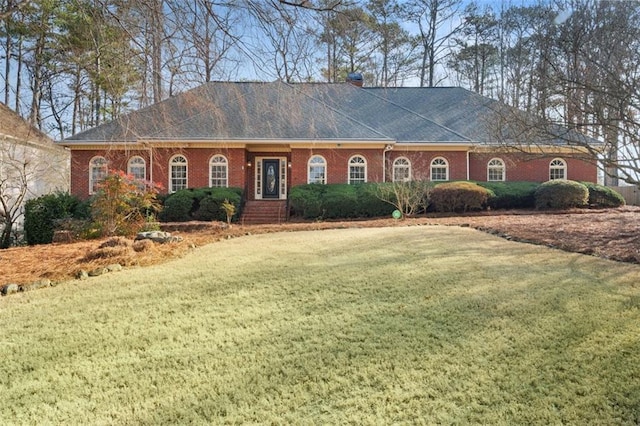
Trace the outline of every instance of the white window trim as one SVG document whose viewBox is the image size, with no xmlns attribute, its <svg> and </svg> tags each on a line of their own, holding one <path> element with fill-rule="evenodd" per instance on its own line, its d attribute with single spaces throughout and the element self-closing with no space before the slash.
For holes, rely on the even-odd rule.
<svg viewBox="0 0 640 426">
<path fill-rule="evenodd" d="M 549 180 L 567 179 L 568 174 L 567 171 L 568 171 L 567 164 L 565 160 L 561 158 L 555 158 L 550 161 L 549 166 Z M 563 172 L 563 177 L 561 178 L 554 178 L 552 179 L 551 174 L 552 174 L 552 170 L 562 170 Z M 554 162 L 558 162 L 562 163 L 562 166 L 557 165 L 553 165 Z"/>
<path fill-rule="evenodd" d="M 429 173 L 429 177 L 431 181 L 436 181 L 440 182 L 449 181 L 450 171 L 449 163 L 447 159 L 439 156 L 432 159 L 430 163 Z M 445 174 L 446 175 L 445 179 L 441 179 L 433 180 L 433 174 L 434 162 L 438 160 L 444 160 Z M 438 165 L 437 167 L 443 167 L 442 165 Z"/>
<path fill-rule="evenodd" d="M 367 183 L 368 166 L 366 157 L 362 155 L 357 154 L 350 157 L 348 163 L 347 175 L 348 179 L 348 184 L 352 184 L 351 179 L 351 167 L 356 166 L 360 167 L 364 169 L 364 181 L 362 182 L 359 181 L 354 183 Z M 359 158 L 363 160 L 363 163 L 351 163 L 355 158 Z"/>
<path fill-rule="evenodd" d="M 173 187 L 173 165 L 180 165 L 184 164 L 186 166 L 185 175 L 185 188 L 188 188 L 188 160 L 185 155 L 180 154 L 176 154 L 170 158 L 169 165 L 169 170 L 168 183 L 169 193 L 173 193 L 177 191 Z M 174 163 L 175 159 L 179 157 L 183 158 L 186 162 Z"/>
<path fill-rule="evenodd" d="M 98 160 L 100 160 L 104 161 L 105 175 L 105 177 L 108 172 L 108 163 L 105 157 L 101 156 L 93 156 L 89 162 L 89 194 L 92 195 L 95 193 L 94 189 L 93 170 L 98 167 L 100 166 L 94 166 L 94 162 Z"/>
<path fill-rule="evenodd" d="M 397 158 L 393 161 L 392 170 L 392 181 L 395 182 L 397 181 L 396 176 L 396 166 L 398 161 L 403 160 L 407 162 L 406 168 L 407 166 L 408 170 L 408 181 L 412 181 L 412 166 L 411 161 L 407 158 L 403 156 Z M 405 167 L 405 164 L 401 166 Z"/>
<path fill-rule="evenodd" d="M 225 178 L 224 176 L 225 184 L 223 187 L 229 187 L 229 162 L 226 156 L 219 154 L 214 154 L 209 161 L 209 187 L 213 187 L 213 178 L 212 167 L 215 165 L 220 165 L 224 164 L 225 168 Z M 213 160 L 216 158 L 220 158 L 224 159 L 224 162 L 218 162 L 214 163 Z"/>
<path fill-rule="evenodd" d="M 488 161 L 487 166 L 487 181 L 490 182 L 502 182 L 506 181 L 506 163 L 500 158 L 495 157 Z M 502 173 L 502 179 L 498 180 L 490 180 L 490 170 L 493 169 L 501 169 Z M 492 166 L 491 163 L 495 161 L 498 161 L 502 165 L 498 166 Z"/>
<path fill-rule="evenodd" d="M 315 154 L 310 157 L 307 163 L 307 182 L 308 184 L 315 183 L 319 183 L 317 182 L 311 182 L 311 175 L 310 170 L 312 165 L 311 160 L 315 158 L 319 158 L 323 160 L 321 165 L 324 167 L 324 171 L 323 182 L 320 183 L 322 184 L 326 184 L 327 182 L 327 175 L 328 175 L 327 171 L 328 169 L 327 162 L 324 156 L 319 155 Z M 314 167 L 318 167 L 321 163 L 314 163 Z"/>
</svg>

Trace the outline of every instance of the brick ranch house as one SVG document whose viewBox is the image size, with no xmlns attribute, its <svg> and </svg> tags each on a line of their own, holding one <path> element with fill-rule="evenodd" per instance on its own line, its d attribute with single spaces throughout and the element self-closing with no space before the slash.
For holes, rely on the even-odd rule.
<svg viewBox="0 0 640 426">
<path fill-rule="evenodd" d="M 96 184 L 109 168 L 125 171 L 141 179 L 161 183 L 169 193 L 185 188 L 225 186 L 244 188 L 247 204 L 245 211 L 285 205 L 291 186 L 309 183 L 354 183 L 423 179 L 434 181 L 463 180 L 490 181 L 544 181 L 561 178 L 597 182 L 597 164 L 581 158 L 576 150 L 563 142 L 555 142 L 552 154 L 527 153 L 506 149 L 495 143 L 495 101 L 461 88 L 369 88 L 347 83 L 299 83 L 212 82 L 58 142 L 72 152 L 71 193 L 86 198 L 96 190 Z"/>
</svg>

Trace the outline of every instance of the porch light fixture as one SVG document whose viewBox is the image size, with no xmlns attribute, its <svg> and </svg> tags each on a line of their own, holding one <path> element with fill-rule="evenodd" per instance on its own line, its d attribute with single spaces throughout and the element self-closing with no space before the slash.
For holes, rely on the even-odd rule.
<svg viewBox="0 0 640 426">
<path fill-rule="evenodd" d="M 252 163 L 249 159 L 249 161 L 247 161 L 247 167 L 250 168 L 252 167 Z"/>
<path fill-rule="evenodd" d="M 292 168 L 292 163 L 290 162 L 288 162 L 288 168 Z"/>
</svg>

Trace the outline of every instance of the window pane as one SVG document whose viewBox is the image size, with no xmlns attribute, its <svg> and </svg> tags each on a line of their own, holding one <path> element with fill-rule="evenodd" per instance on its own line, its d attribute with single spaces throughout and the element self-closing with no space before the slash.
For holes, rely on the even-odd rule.
<svg viewBox="0 0 640 426">
<path fill-rule="evenodd" d="M 314 156 L 309 160 L 308 175 L 308 183 L 326 184 L 326 164 L 324 158 L 319 156 Z"/>
<path fill-rule="evenodd" d="M 408 181 L 411 179 L 410 174 L 410 165 L 409 161 L 403 158 L 399 158 L 394 162 L 393 175 L 393 182 Z"/>
<path fill-rule="evenodd" d="M 366 164 L 365 159 L 359 156 L 355 156 L 350 159 L 349 164 L 349 183 L 354 183 L 354 184 L 366 182 Z"/>
<path fill-rule="evenodd" d="M 128 168 L 128 174 L 132 175 L 136 179 L 145 181 L 146 177 L 146 173 L 145 160 L 140 157 L 134 157 L 129 161 Z"/>
<path fill-rule="evenodd" d="M 92 160 L 90 164 L 90 189 L 91 193 L 95 193 L 98 189 L 99 183 L 106 177 L 107 173 L 107 163 L 105 159 L 101 157 L 97 157 Z"/>
<path fill-rule="evenodd" d="M 216 156 L 211 159 L 210 178 L 210 187 L 228 187 L 228 172 L 227 161 L 225 157 L 221 156 Z"/>
<path fill-rule="evenodd" d="M 171 164 L 170 189 L 171 192 L 175 192 L 179 190 L 187 188 L 187 163 L 186 158 L 181 156 L 177 156 L 172 159 Z"/>
<path fill-rule="evenodd" d="M 437 158 L 432 161 L 431 166 L 431 181 L 446 181 L 448 178 L 448 166 L 445 160 L 441 158 Z"/>
</svg>

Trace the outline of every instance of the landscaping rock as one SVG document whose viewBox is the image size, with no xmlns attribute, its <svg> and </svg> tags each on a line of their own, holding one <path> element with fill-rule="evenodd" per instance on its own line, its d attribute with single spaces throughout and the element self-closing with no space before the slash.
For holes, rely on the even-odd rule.
<svg viewBox="0 0 640 426">
<path fill-rule="evenodd" d="M 107 268 L 101 267 L 100 267 L 88 272 L 88 276 L 91 277 L 99 276 L 104 274 L 108 272 Z"/>
<path fill-rule="evenodd" d="M 36 290 L 42 288 L 51 286 L 51 280 L 47 279 L 41 279 L 28 284 L 20 285 L 19 287 L 19 291 L 29 291 Z"/>
<path fill-rule="evenodd" d="M 78 279 L 83 280 L 88 278 L 89 276 L 88 272 L 84 270 L 81 270 L 77 272 L 75 276 L 77 280 Z"/>
<path fill-rule="evenodd" d="M 0 289 L 0 293 L 5 296 L 11 294 L 19 292 L 19 288 L 18 284 L 16 284 L 10 283 L 12 284 L 7 284 L 1 287 Z"/>
<path fill-rule="evenodd" d="M 161 231 L 149 231 L 147 232 L 142 232 L 138 233 L 135 239 L 136 241 L 139 240 L 148 239 L 159 243 L 163 243 L 178 242 L 183 241 L 181 237 L 172 236 L 170 233 Z"/>
<path fill-rule="evenodd" d="M 121 265 L 119 264 L 111 264 L 106 267 L 107 271 L 110 272 L 120 271 L 123 269 Z"/>
</svg>

